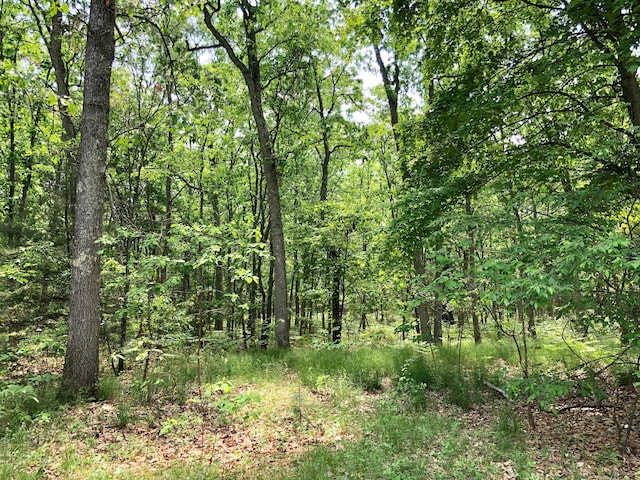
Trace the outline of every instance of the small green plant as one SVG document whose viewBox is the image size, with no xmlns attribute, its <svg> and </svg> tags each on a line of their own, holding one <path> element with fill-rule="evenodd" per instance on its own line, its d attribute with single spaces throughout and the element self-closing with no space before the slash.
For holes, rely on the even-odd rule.
<svg viewBox="0 0 640 480">
<path fill-rule="evenodd" d="M 399 387 L 408 383 L 416 385 L 424 385 L 425 388 L 430 389 L 436 384 L 436 376 L 433 371 L 432 366 L 428 364 L 428 363 L 424 355 L 421 355 L 408 359 L 401 368 L 400 375 L 398 382 Z"/>
<path fill-rule="evenodd" d="M 520 417 L 511 405 L 506 405 L 500 412 L 494 425 L 494 432 L 495 432 L 499 449 L 503 451 L 507 451 L 512 449 L 518 445 L 524 438 L 524 426 Z"/>
<path fill-rule="evenodd" d="M 486 374 L 484 368 L 474 366 L 469 374 L 465 375 L 456 365 L 437 359 L 430 362 L 426 356 L 420 355 L 406 361 L 401 369 L 397 387 L 399 392 L 408 394 L 417 402 L 416 406 L 424 404 L 425 390 L 445 391 L 450 402 L 466 410 L 481 400 L 480 390 Z"/>
<path fill-rule="evenodd" d="M 160 436 L 165 436 L 170 432 L 176 428 L 179 424 L 180 423 L 178 419 L 171 417 L 173 418 L 169 418 L 163 422 L 162 423 L 159 433 Z"/>
<path fill-rule="evenodd" d="M 126 428 L 129 424 L 135 422 L 135 415 L 133 411 L 129 405 L 123 402 L 119 402 L 116 408 L 116 427 L 122 429 Z"/>
<path fill-rule="evenodd" d="M 464 410 L 468 410 L 473 403 L 474 399 L 473 390 L 468 382 L 463 378 L 457 375 L 449 385 L 448 400 L 453 404 L 458 406 Z"/>
<path fill-rule="evenodd" d="M 260 399 L 255 395 L 250 393 L 231 395 L 235 385 L 225 379 L 212 384 L 204 384 L 201 388 L 202 396 L 191 398 L 186 402 L 197 404 L 205 404 L 214 409 L 219 414 L 219 420 L 221 424 L 228 424 L 241 408 L 246 405 Z M 246 420 L 247 416 L 242 419 Z"/>
<path fill-rule="evenodd" d="M 101 400 L 111 400 L 116 397 L 120 389 L 120 384 L 118 378 L 113 375 L 108 375 L 103 377 L 99 385 L 98 390 L 98 398 Z"/>
<path fill-rule="evenodd" d="M 32 385 L 23 385 L 12 383 L 7 383 L 0 390 L 0 399 L 15 407 L 21 404 L 25 401 L 32 401 L 36 403 L 39 402 L 34 389 Z"/>
<path fill-rule="evenodd" d="M 555 405 L 558 399 L 572 392 L 574 388 L 574 381 L 566 380 L 550 376 L 540 375 L 535 377 L 507 379 L 505 387 L 505 392 L 512 398 L 518 398 L 526 400 L 528 402 L 537 402 L 542 409 L 551 411 L 557 413 Z"/>
<path fill-rule="evenodd" d="M 24 385 L 12 383 L 8 383 L 0 387 L 0 431 L 13 429 L 29 423 L 32 419 L 31 413 L 36 411 L 36 407 L 39 405 L 39 400 L 34 389 L 31 385 Z"/>
</svg>

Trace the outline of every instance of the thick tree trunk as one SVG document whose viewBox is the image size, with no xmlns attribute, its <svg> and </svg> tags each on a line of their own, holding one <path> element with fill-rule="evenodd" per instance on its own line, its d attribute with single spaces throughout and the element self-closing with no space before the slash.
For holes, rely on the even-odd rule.
<svg viewBox="0 0 640 480">
<path fill-rule="evenodd" d="M 290 347 L 289 332 L 290 323 L 288 311 L 285 244 L 277 172 L 269 133 L 262 109 L 262 102 L 259 94 L 255 91 L 251 95 L 252 110 L 257 127 L 260 145 L 261 155 L 264 165 L 271 232 L 270 238 L 272 254 L 274 255 L 274 270 L 273 274 L 274 290 L 274 297 L 273 301 L 274 309 L 276 346 L 283 348 Z"/>
<path fill-rule="evenodd" d="M 627 104 L 629 115 L 633 126 L 636 127 L 640 126 L 640 87 L 635 73 L 628 70 L 626 66 L 619 62 L 617 66 L 621 81 L 623 98 Z"/>
<path fill-rule="evenodd" d="M 102 234 L 103 197 L 108 141 L 109 109 L 111 74 L 115 48 L 114 30 L 115 26 L 115 1 L 92 0 L 87 36 L 84 96 L 79 154 L 79 176 L 78 180 L 73 262 L 71 276 L 71 291 L 69 313 L 69 332 L 63 373 L 61 395 L 74 397 L 82 393 L 92 394 L 96 391 L 99 372 L 99 358 L 98 353 L 100 318 L 100 266 L 97 241 Z"/>
</svg>

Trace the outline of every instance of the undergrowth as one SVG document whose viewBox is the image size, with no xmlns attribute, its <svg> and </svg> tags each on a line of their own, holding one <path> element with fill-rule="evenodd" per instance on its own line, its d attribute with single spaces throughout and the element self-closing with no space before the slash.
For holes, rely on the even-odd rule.
<svg viewBox="0 0 640 480">
<path fill-rule="evenodd" d="M 568 335 L 565 343 L 553 345 L 549 338 L 559 332 L 540 328 L 538 338 L 530 340 L 531 370 L 525 379 L 519 366 L 517 350 L 509 339 L 486 336 L 480 346 L 467 338 L 438 347 L 408 343 L 394 346 L 319 345 L 288 350 L 260 349 L 238 352 L 203 349 L 199 364 L 192 348 L 163 352 L 147 365 L 130 361 L 128 370 L 118 378 L 108 370 L 103 371 L 98 397 L 85 404 L 65 405 L 57 401 L 58 375 L 33 369 L 34 374 L 11 376 L 11 369 L 4 367 L 0 379 L 0 479 L 32 479 L 46 477 L 53 470 L 63 478 L 306 478 L 418 479 L 423 478 L 502 478 L 496 462 L 508 461 L 524 479 L 532 472 L 523 417 L 486 385 L 490 383 L 503 389 L 513 400 L 532 399 L 549 410 L 561 396 L 581 394 L 602 401 L 603 389 L 594 373 L 609 361 L 596 341 Z M 165 461 L 160 471 L 137 459 L 162 454 L 164 446 L 208 445 L 226 432 L 247 432 L 276 450 L 227 471 L 205 448 L 199 458 Z M 484 402 L 497 399 L 492 421 L 482 426 L 466 424 L 459 420 L 459 412 L 472 411 Z M 50 347 L 24 352 L 22 343 L 4 343 L 1 354 L 16 365 L 29 355 L 36 359 L 56 354 Z M 637 378 L 637 366 L 621 362 L 615 371 L 621 380 Z M 295 455 L 279 455 L 279 448 L 293 441 L 305 444 Z M 105 444 L 104 434 L 116 443 Z M 124 466 L 114 469 L 115 462 Z"/>
</svg>

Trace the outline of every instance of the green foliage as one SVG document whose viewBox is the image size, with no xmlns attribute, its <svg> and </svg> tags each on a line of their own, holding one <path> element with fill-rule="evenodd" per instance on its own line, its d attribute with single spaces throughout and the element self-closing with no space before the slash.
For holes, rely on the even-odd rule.
<svg viewBox="0 0 640 480">
<path fill-rule="evenodd" d="M 525 439 L 525 434 L 524 423 L 520 416 L 511 405 L 504 405 L 500 411 L 493 427 L 496 437 L 498 447 L 501 451 L 506 452 L 517 449 Z"/>
<path fill-rule="evenodd" d="M 42 423 L 50 423 L 52 416 L 51 412 L 56 410 L 59 406 L 56 394 L 57 384 L 48 382 L 40 382 L 36 379 L 33 383 L 22 384 L 7 382 L 0 382 L 0 438 L 27 427 L 35 422 Z"/>
<path fill-rule="evenodd" d="M 310 386 L 314 386 L 320 376 L 343 377 L 358 387 L 371 391 L 381 390 L 383 378 L 396 378 L 399 365 L 413 353 L 410 348 L 397 348 L 387 347 L 373 350 L 363 347 L 358 348 L 320 349 L 292 351 L 285 361 L 285 365 L 298 373 L 304 383 Z"/>
<path fill-rule="evenodd" d="M 101 378 L 100 383 L 98 387 L 98 398 L 102 400 L 111 400 L 115 398 L 120 394 L 121 390 L 121 385 L 117 377 L 113 375 L 106 375 Z"/>
<path fill-rule="evenodd" d="M 556 404 L 558 400 L 574 391 L 575 385 L 573 381 L 560 379 L 560 378 L 541 375 L 528 378 L 511 378 L 506 380 L 505 385 L 505 391 L 510 397 L 525 400 L 528 402 L 538 403 L 540 407 L 545 410 L 550 410 L 557 414 Z"/>
<path fill-rule="evenodd" d="M 123 402 L 119 402 L 116 407 L 116 427 L 122 429 L 126 428 L 130 423 L 135 423 L 136 419 L 136 415 L 128 404 Z"/>
<path fill-rule="evenodd" d="M 446 393 L 449 401 L 467 411 L 473 404 L 481 401 L 480 391 L 486 374 L 483 366 L 473 365 L 467 373 L 463 373 L 455 364 L 447 361 L 446 355 L 442 356 L 440 351 L 430 359 L 426 353 L 409 359 L 401 368 L 397 387 L 399 392 L 407 394 L 416 407 L 424 408 L 428 405 L 427 400 L 428 391 L 441 391 Z"/>
<path fill-rule="evenodd" d="M 355 478 L 380 479 L 421 479 L 428 471 L 431 478 L 487 478 L 487 467 L 472 459 L 465 461 L 468 446 L 466 440 L 458 435 L 459 425 L 452 421 L 430 413 L 424 413 L 418 416 L 406 416 L 397 414 L 397 404 L 382 405 L 375 415 L 366 422 L 366 437 L 361 440 L 341 442 L 338 447 L 322 446 L 316 447 L 305 453 L 301 457 L 288 472 L 270 472 L 258 478 L 282 478 L 291 479 L 324 478 L 350 476 Z"/>
<path fill-rule="evenodd" d="M 49 242 L 39 242 L 30 244 L 11 251 L 2 251 L 0 269 L 0 319 L 4 319 L 6 328 L 13 324 L 13 328 L 19 329 L 25 326 L 27 318 L 41 324 L 52 319 L 56 319 L 64 313 L 68 297 L 69 269 L 68 261 L 62 251 Z"/>
</svg>

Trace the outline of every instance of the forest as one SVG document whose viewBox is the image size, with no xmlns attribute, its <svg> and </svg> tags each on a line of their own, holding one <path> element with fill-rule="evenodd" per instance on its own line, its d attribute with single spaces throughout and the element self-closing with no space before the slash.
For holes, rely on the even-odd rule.
<svg viewBox="0 0 640 480">
<path fill-rule="evenodd" d="M 85 479 L 474 479 L 640 479 L 640 117 L 640 2 L 627 0 L 0 0 L 0 480 L 54 478 Z"/>
</svg>

